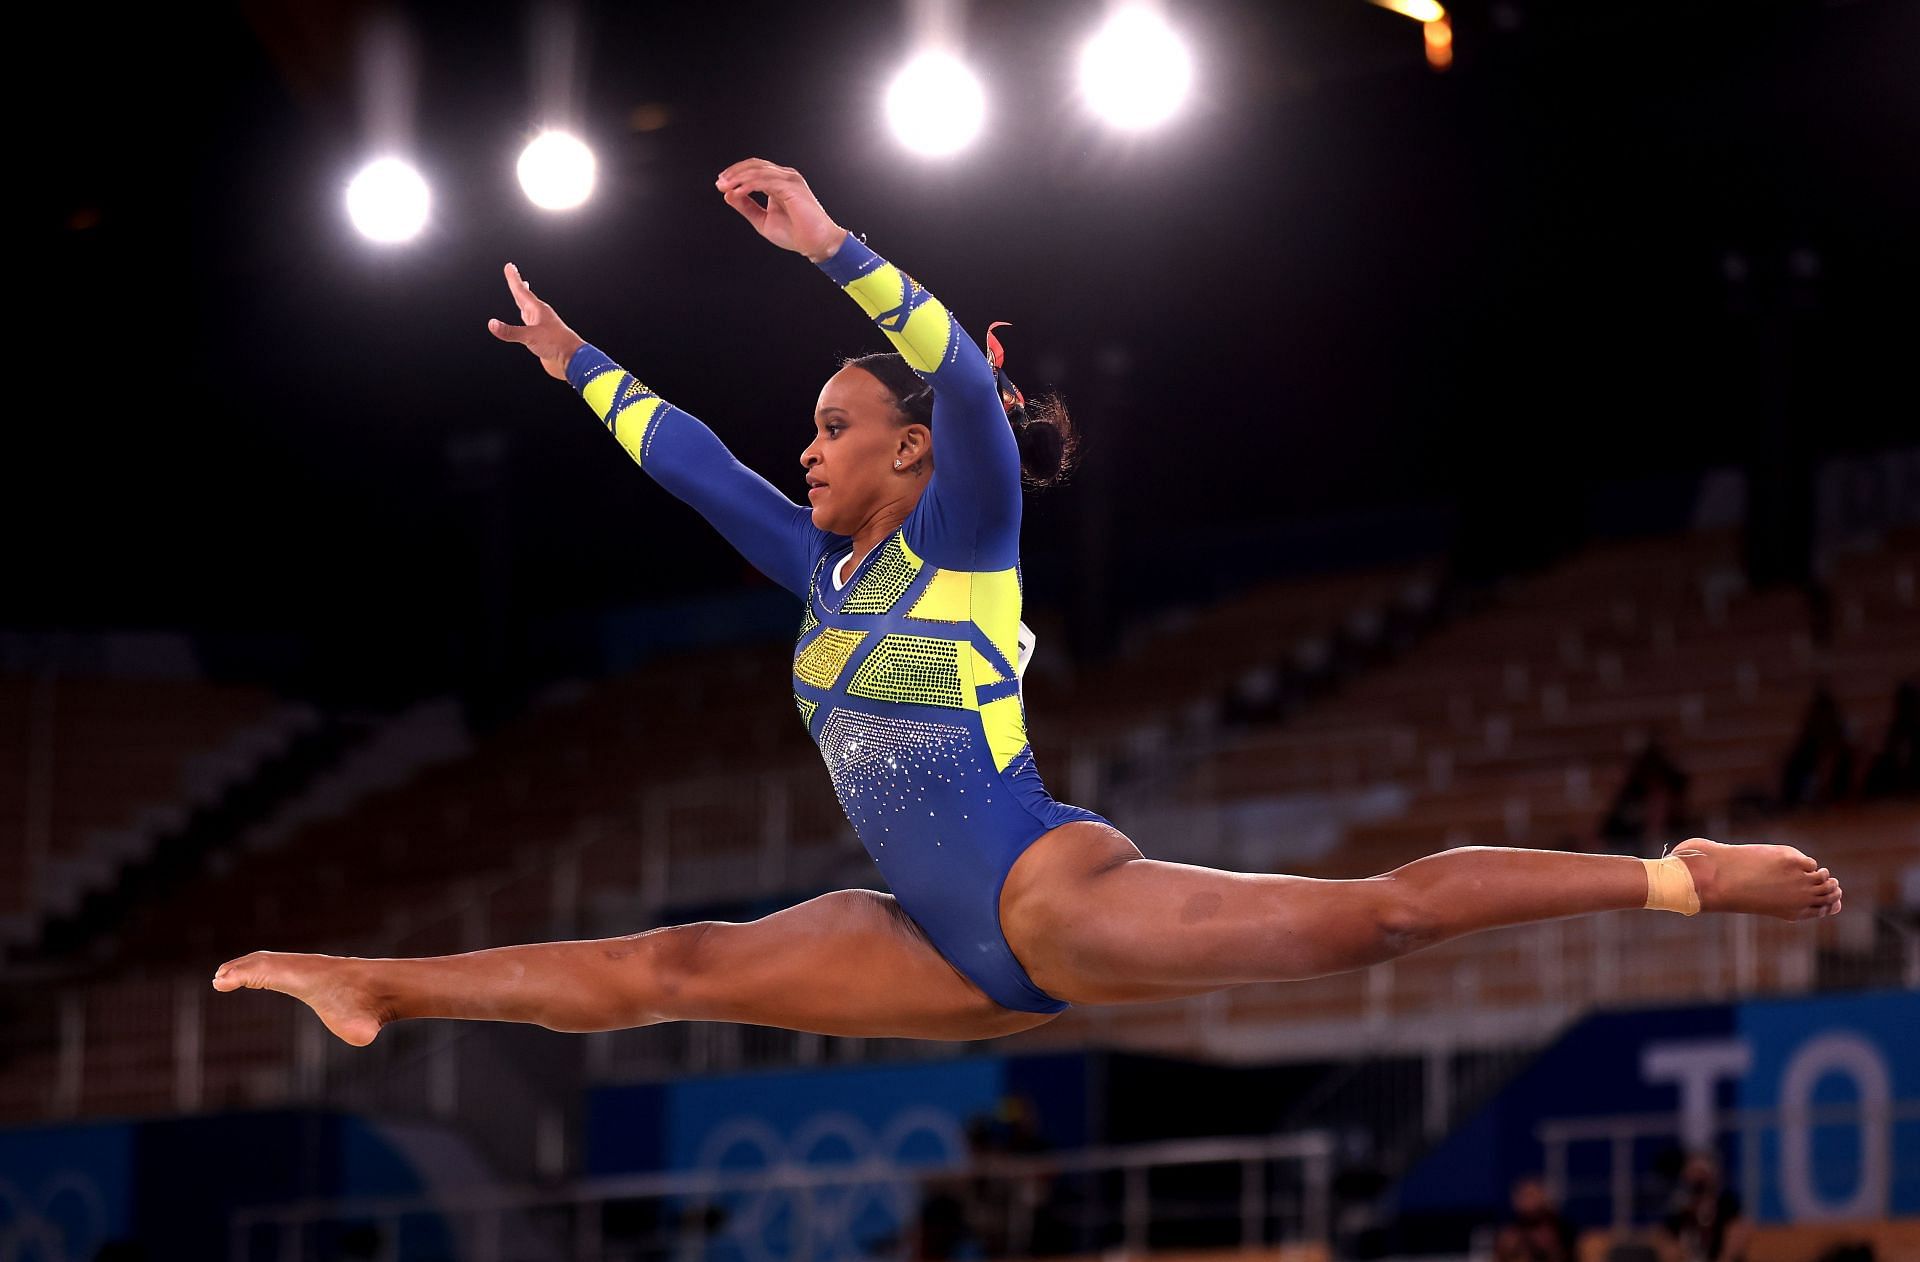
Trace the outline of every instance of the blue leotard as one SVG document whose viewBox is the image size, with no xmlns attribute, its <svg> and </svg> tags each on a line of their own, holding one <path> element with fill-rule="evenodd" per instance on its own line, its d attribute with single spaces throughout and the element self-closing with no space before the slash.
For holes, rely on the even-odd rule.
<svg viewBox="0 0 1920 1262">
<path fill-rule="evenodd" d="M 1058 824 L 1102 817 L 1053 800 L 1039 779 L 1026 735 L 1015 645 L 1021 607 L 1018 537 L 1022 503 L 1018 451 L 988 361 L 941 303 L 905 274 L 849 235 L 820 268 L 862 307 L 933 391 L 934 473 L 904 524 L 863 559 L 839 590 L 828 577 L 851 550 L 851 539 L 815 528 L 810 512 L 737 462 L 707 426 L 661 399 L 593 346 L 582 347 L 569 364 L 569 380 L 643 469 L 705 517 L 757 568 L 807 602 L 794 655 L 793 684 L 797 706 L 822 754 L 845 812 L 903 908 L 951 963 L 998 1003 L 1013 1010 L 1053 1013 L 1066 1005 L 1035 987 L 1001 933 L 997 905 L 1007 873 L 1027 846 Z"/>
</svg>

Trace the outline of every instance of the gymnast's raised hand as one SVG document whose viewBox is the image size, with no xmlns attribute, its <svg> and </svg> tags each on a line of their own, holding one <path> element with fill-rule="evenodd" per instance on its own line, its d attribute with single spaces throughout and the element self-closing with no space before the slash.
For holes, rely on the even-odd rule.
<svg viewBox="0 0 1920 1262">
<path fill-rule="evenodd" d="M 848 233 L 827 214 L 798 170 L 753 157 L 730 165 L 715 180 L 727 204 L 743 215 L 761 236 L 784 249 L 799 253 L 817 263 L 831 256 Z M 765 206 L 754 199 L 756 193 L 766 196 Z"/>
<path fill-rule="evenodd" d="M 520 315 L 522 323 L 516 327 L 496 318 L 488 320 L 488 328 L 498 340 L 522 344 L 538 358 L 547 373 L 557 379 L 566 380 L 568 363 L 585 342 L 557 314 L 551 305 L 536 296 L 515 265 L 510 262 L 504 265 L 505 278 Z"/>
</svg>

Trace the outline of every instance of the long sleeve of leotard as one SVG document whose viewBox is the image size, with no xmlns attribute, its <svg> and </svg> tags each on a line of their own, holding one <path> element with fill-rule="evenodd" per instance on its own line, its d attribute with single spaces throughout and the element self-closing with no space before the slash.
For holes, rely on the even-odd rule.
<svg viewBox="0 0 1920 1262">
<path fill-rule="evenodd" d="M 759 475 L 739 463 L 707 425 L 663 400 L 593 345 L 583 345 L 569 361 L 568 380 L 642 469 L 678 498 L 697 510 L 740 554 L 775 582 L 805 600 L 815 562 L 832 537 L 811 524 L 811 510 L 790 500 Z"/>
<path fill-rule="evenodd" d="M 1017 563 L 1021 500 L 1021 474 L 1018 448 L 986 356 L 959 325 L 944 305 L 913 279 L 849 234 L 833 255 L 817 265 L 870 315 L 914 371 L 934 389 L 932 436 L 934 473 L 906 524 L 907 542 L 918 554 L 943 567 L 973 571 L 1011 568 Z"/>
</svg>

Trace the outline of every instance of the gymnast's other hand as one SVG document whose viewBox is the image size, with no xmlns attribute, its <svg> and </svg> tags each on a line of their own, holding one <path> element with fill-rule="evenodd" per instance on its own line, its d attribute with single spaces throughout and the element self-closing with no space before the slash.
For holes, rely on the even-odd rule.
<svg viewBox="0 0 1920 1262">
<path fill-rule="evenodd" d="M 717 177 L 716 184 L 728 205 L 745 217 L 762 236 L 784 249 L 799 252 L 815 263 L 832 256 L 847 234 L 827 214 L 799 172 L 755 157 L 732 164 Z M 754 192 L 766 195 L 765 207 L 753 199 Z"/>
<path fill-rule="evenodd" d="M 514 264 L 506 263 L 504 273 L 509 289 L 518 308 L 522 324 L 515 326 L 495 318 L 488 321 L 488 328 L 498 340 L 522 344 L 539 359 L 546 372 L 555 379 L 566 380 L 569 361 L 584 342 L 556 313 L 552 307 L 534 294 Z"/>
</svg>

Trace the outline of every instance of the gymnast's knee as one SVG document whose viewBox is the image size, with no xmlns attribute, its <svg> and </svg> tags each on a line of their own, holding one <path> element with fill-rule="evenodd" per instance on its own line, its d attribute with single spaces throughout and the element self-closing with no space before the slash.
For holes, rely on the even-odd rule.
<svg viewBox="0 0 1920 1262">
<path fill-rule="evenodd" d="M 1407 954 L 1434 944 L 1442 938 L 1442 914 L 1426 885 L 1416 879 L 1408 879 L 1403 868 L 1372 879 L 1379 893 L 1373 908 L 1374 925 L 1382 948 L 1390 957 Z"/>
<path fill-rule="evenodd" d="M 726 928 L 716 922 L 704 921 L 664 928 L 657 932 L 650 986 L 657 1010 L 654 1020 L 688 1019 L 692 1014 L 689 1009 L 699 1004 L 713 972 L 715 932 Z"/>
<path fill-rule="evenodd" d="M 591 1014 L 566 1014 L 566 1025 L 547 1023 L 550 1028 L 572 1031 L 631 1028 L 675 1020 L 698 1019 L 704 980 L 713 974 L 710 932 L 722 927 L 711 921 L 663 927 L 594 943 L 603 959 L 616 969 L 609 984 L 598 986 Z M 603 972 L 599 981 L 609 981 Z"/>
</svg>

